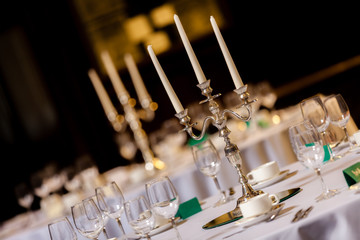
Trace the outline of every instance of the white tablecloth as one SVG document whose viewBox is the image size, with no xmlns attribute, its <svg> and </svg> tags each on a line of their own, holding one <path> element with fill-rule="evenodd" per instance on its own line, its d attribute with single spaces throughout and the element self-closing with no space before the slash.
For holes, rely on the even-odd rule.
<svg viewBox="0 0 360 240">
<path fill-rule="evenodd" d="M 266 188 L 261 189 L 266 192 L 273 193 L 292 188 L 299 187 L 303 189 L 300 193 L 289 199 L 284 201 L 285 205 L 279 216 L 273 222 L 263 222 L 246 229 L 242 232 L 227 239 L 342 239 L 358 239 L 360 232 L 360 218 L 358 217 L 360 213 L 360 194 L 355 194 L 355 190 L 348 190 L 342 171 L 344 169 L 359 161 L 360 161 L 360 155 L 353 154 L 345 157 L 335 162 L 326 164 L 323 168 L 324 179 L 330 188 L 335 188 L 343 190 L 340 194 L 331 199 L 319 202 L 314 201 L 316 197 L 321 191 L 321 187 L 320 182 L 313 170 L 307 169 L 297 162 L 287 166 L 281 170 L 289 169 L 292 172 L 297 170 L 298 172 L 293 176 Z M 231 210 L 235 207 L 236 200 L 219 207 L 211 207 L 216 200 L 218 196 L 213 196 L 204 200 L 205 204 L 201 206 L 204 210 L 199 213 L 192 216 L 183 223 L 178 226 L 179 231 L 183 239 L 189 240 L 194 239 L 221 239 L 227 235 L 241 230 L 241 226 L 231 223 L 223 226 L 208 230 L 202 229 L 202 226 L 214 218 Z M 35 240 L 49 239 L 46 224 L 35 228 L 32 228 L 11 237 L 3 239 L 10 240 L 22 240 L 30 239 Z M 291 223 L 292 218 L 299 209 L 305 209 L 310 206 L 314 206 L 313 210 L 306 219 L 301 220 L 295 223 Z M 151 237 L 154 240 L 176 239 L 172 229 Z M 235 188 L 237 198 L 242 195 L 240 186 L 238 184 Z M 79 235 L 79 240 L 84 238 Z M 99 239 L 104 239 L 103 235 Z M 116 225 L 110 226 L 116 228 Z"/>
<path fill-rule="evenodd" d="M 279 216 L 273 222 L 263 222 L 249 228 L 242 232 L 227 239 L 326 239 L 357 239 L 360 234 L 360 218 L 358 217 L 360 213 L 360 194 L 355 194 L 354 190 L 347 190 L 347 185 L 342 170 L 350 166 L 356 162 L 360 161 L 360 155 L 354 155 L 345 157 L 335 162 L 325 165 L 323 171 L 325 181 L 330 188 L 343 189 L 341 193 L 333 198 L 324 201 L 316 202 L 315 199 L 321 192 L 321 187 L 320 182 L 313 170 L 306 169 L 298 162 L 285 167 L 284 169 L 290 169 L 290 172 L 298 170 L 297 174 L 283 181 L 263 189 L 265 192 L 274 193 L 284 190 L 300 186 L 303 190 L 298 194 L 288 200 L 284 201 L 285 205 Z M 186 222 L 179 226 L 179 230 L 183 239 L 221 239 L 225 236 L 241 230 L 241 226 L 232 223 L 216 228 L 208 230 L 202 229 L 202 226 L 214 218 L 227 212 L 234 208 L 235 202 L 220 207 L 212 208 L 208 208 L 201 212 L 189 218 Z M 305 209 L 310 206 L 314 206 L 314 208 L 307 218 L 294 223 L 290 223 L 298 209 Z M 171 231 L 169 231 L 152 238 L 155 240 L 170 239 Z M 207 204 L 211 205 L 215 201 L 214 197 L 207 199 Z M 239 186 L 237 189 L 238 196 L 242 196 Z"/>
<path fill-rule="evenodd" d="M 258 129 L 245 137 L 240 133 L 232 129 L 231 137 L 238 146 L 241 152 L 243 159 L 243 169 L 245 173 L 263 163 L 270 161 L 277 161 L 281 168 L 291 168 L 295 169 L 301 167 L 297 162 L 289 142 L 287 130 L 290 125 L 299 120 L 299 108 L 294 107 L 286 110 L 281 124 L 272 126 L 266 129 Z M 187 149 L 178 154 L 174 154 L 171 167 L 162 173 L 169 175 L 180 195 L 180 201 L 184 202 L 196 196 L 199 200 L 206 199 L 206 203 L 218 199 L 218 193 L 212 180 L 199 172 L 194 165 L 190 149 Z M 190 234 L 187 239 L 207 239 L 202 236 L 212 236 L 227 229 L 228 225 L 222 228 L 206 231 L 200 229 L 204 222 L 210 220 L 221 213 L 234 207 L 232 203 L 218 208 L 206 210 L 191 218 L 196 218 L 201 216 L 196 222 L 187 227 L 190 220 L 180 226 L 185 229 L 185 235 L 194 231 L 194 235 Z M 4 237 L 7 231 L 4 227 L 0 229 L 0 239 L 12 240 L 23 239 L 21 240 L 33 239 L 40 240 L 49 238 L 46 226 L 51 221 L 38 215 L 40 216 L 31 227 L 25 227 L 15 235 L 7 235 L 8 239 Z M 300 171 L 297 175 L 286 181 L 277 184 L 268 190 L 274 192 L 287 188 L 301 186 L 305 190 L 298 196 L 302 196 L 309 191 L 314 191 L 319 188 L 319 183 L 312 171 Z M 225 190 L 236 185 L 238 197 L 242 194 L 238 183 L 238 176 L 235 170 L 225 158 L 223 150 L 223 140 L 215 136 L 215 142 L 222 157 L 222 167 L 218 176 L 221 187 Z M 145 193 L 144 182 L 139 182 L 138 184 L 126 185 L 122 185 L 122 176 L 121 172 L 114 171 L 113 178 L 124 190 L 125 199 L 128 200 Z M 345 186 L 343 177 L 341 171 L 337 170 L 335 175 L 331 177 L 325 176 L 328 182 L 341 187 Z M 110 220 L 108 228 L 111 236 L 117 236 L 118 230 L 115 221 Z M 332 164 L 325 167 L 331 169 L 331 166 L 338 166 L 342 169 L 342 164 L 348 164 L 352 158 L 348 157 Z M 310 195 L 302 198 L 300 203 L 304 206 L 312 201 L 314 196 Z M 248 229 L 244 234 L 249 234 L 250 239 L 253 237 L 259 237 L 258 230 L 251 234 L 252 230 Z M 122 221 L 124 225 L 126 232 L 132 231 L 128 225 L 124 215 Z M 294 204 L 297 198 L 287 200 L 290 204 Z M 316 213 L 318 207 L 315 208 L 312 214 Z M 347 194 L 343 194 L 335 199 L 338 199 Z M 274 231 L 266 231 L 262 233 L 269 233 Z M 326 202 L 332 203 L 333 199 Z M 292 224 L 291 229 L 297 224 Z M 190 238 L 194 236 L 198 236 L 198 238 Z M 280 217 L 276 222 L 280 221 Z"/>
</svg>

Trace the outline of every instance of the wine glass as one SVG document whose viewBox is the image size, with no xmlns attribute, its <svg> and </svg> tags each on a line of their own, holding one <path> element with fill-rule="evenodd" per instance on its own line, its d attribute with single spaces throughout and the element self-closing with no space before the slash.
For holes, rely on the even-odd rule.
<svg viewBox="0 0 360 240">
<path fill-rule="evenodd" d="M 212 178 L 221 196 L 219 200 L 215 204 L 216 207 L 229 201 L 226 198 L 225 192 L 221 190 L 219 182 L 216 175 L 220 171 L 221 163 L 221 159 L 215 147 L 210 139 L 208 139 L 195 145 L 191 147 L 195 163 L 199 171 L 203 173 L 204 175 Z"/>
<path fill-rule="evenodd" d="M 336 195 L 340 191 L 336 190 L 330 190 L 325 183 L 321 174 L 321 169 L 324 163 L 324 149 L 322 141 L 315 127 L 314 127 L 308 122 L 302 122 L 302 123 L 289 127 L 289 134 L 291 131 L 291 137 L 294 145 L 292 146 L 296 148 L 297 155 L 299 160 L 310 169 L 314 169 L 319 178 L 321 182 L 323 191 L 315 200 L 319 201 L 330 198 Z"/>
<path fill-rule="evenodd" d="M 102 215 L 100 211 L 93 200 L 94 199 L 86 199 L 71 207 L 71 211 L 74 222 L 77 229 L 83 236 L 88 238 L 97 240 L 104 226 Z"/>
<path fill-rule="evenodd" d="M 317 130 L 321 135 L 322 138 L 324 142 L 328 147 L 330 153 L 333 153 L 330 147 L 330 142 L 327 138 L 326 134 L 326 130 L 329 126 L 330 122 L 327 110 L 325 106 L 320 97 L 320 96 L 316 95 L 309 98 L 305 99 L 300 102 L 300 106 L 302 114 L 304 120 L 308 120 Z M 331 154 L 331 159 L 329 160 L 333 160 L 333 154 Z M 336 158 L 337 158 L 341 156 L 336 156 Z"/>
<path fill-rule="evenodd" d="M 153 211 L 157 214 L 167 219 L 171 219 L 172 226 L 176 232 L 178 239 L 182 239 L 177 229 L 175 221 L 175 216 L 178 210 L 179 206 L 179 197 L 175 188 L 168 176 L 163 176 L 149 182 L 145 184 L 146 193 Z"/>
<path fill-rule="evenodd" d="M 335 94 L 337 95 L 332 95 L 328 97 L 324 100 L 324 103 L 329 115 L 330 122 L 336 126 L 342 128 L 345 134 L 344 142 L 348 143 L 350 147 L 349 151 L 350 150 L 354 149 L 354 146 L 349 137 L 349 135 L 346 126 L 350 118 L 350 112 L 348 107 L 346 103 L 341 94 Z"/>
<path fill-rule="evenodd" d="M 96 195 L 93 195 L 89 197 L 84 201 L 91 199 L 93 200 L 99 209 L 101 213 L 103 219 L 104 225 L 103 229 L 102 230 L 106 238 L 109 239 L 106 229 L 106 224 L 107 224 L 109 220 L 109 216 L 104 212 L 100 210 L 100 208 L 98 204 Z"/>
<path fill-rule="evenodd" d="M 114 219 L 116 220 L 123 235 L 125 235 L 125 232 L 121 222 L 121 214 L 123 213 L 124 209 L 124 203 L 125 201 L 122 193 L 120 189 L 117 184 L 113 181 L 101 187 L 98 187 L 95 189 L 98 205 L 101 211 L 108 215 L 109 217 Z"/>
<path fill-rule="evenodd" d="M 49 224 L 48 225 L 48 230 L 50 235 L 50 239 L 53 240 L 77 240 L 77 236 L 75 231 L 67 217 L 65 217 L 54 221 Z"/>
<path fill-rule="evenodd" d="M 299 149 L 299 147 L 301 144 L 299 134 L 299 132 L 308 130 L 306 126 L 309 122 L 306 120 L 302 122 L 292 126 L 288 128 L 289 139 L 293 150 L 296 156 L 298 161 L 300 161 L 306 168 L 307 166 L 304 162 L 304 160 Z"/>
<path fill-rule="evenodd" d="M 18 184 L 15 187 L 15 195 L 17 199 L 19 205 L 23 207 L 27 210 L 28 214 L 31 210 L 31 206 L 34 200 L 34 195 L 32 191 L 26 183 L 23 182 Z"/>
<path fill-rule="evenodd" d="M 140 234 L 150 240 L 151 238 L 149 234 L 151 230 L 155 227 L 155 217 L 151 210 L 149 202 L 145 199 L 146 198 L 142 195 L 132 200 L 125 202 L 124 206 L 126 215 L 129 223 L 132 228 L 139 234 Z"/>
</svg>

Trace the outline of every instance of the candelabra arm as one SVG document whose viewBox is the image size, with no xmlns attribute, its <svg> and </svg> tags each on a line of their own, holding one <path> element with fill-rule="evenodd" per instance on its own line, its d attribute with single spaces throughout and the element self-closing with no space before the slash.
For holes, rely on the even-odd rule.
<svg viewBox="0 0 360 240">
<path fill-rule="evenodd" d="M 193 133 L 193 126 L 197 124 L 198 123 L 191 123 L 191 119 L 188 115 L 188 109 L 186 109 L 174 115 L 179 119 L 179 120 L 181 124 L 185 126 L 181 131 L 186 131 L 192 139 L 199 140 L 203 138 L 206 132 L 207 126 L 208 126 L 210 121 L 213 122 L 215 122 L 215 118 L 212 116 L 207 116 L 204 120 L 200 134 L 201 135 L 197 135 Z"/>
<path fill-rule="evenodd" d="M 232 115 L 239 119 L 243 121 L 249 121 L 251 118 L 251 108 L 247 106 L 246 107 L 248 113 L 247 116 L 242 116 L 239 114 L 233 111 L 228 109 L 224 109 L 222 112 L 221 118 L 222 116 L 223 120 L 225 118 L 225 114 L 228 113 L 230 115 Z"/>
</svg>

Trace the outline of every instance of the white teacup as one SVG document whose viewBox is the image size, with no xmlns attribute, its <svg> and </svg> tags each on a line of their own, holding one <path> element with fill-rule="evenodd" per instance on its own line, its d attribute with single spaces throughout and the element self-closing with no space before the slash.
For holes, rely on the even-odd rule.
<svg viewBox="0 0 360 240">
<path fill-rule="evenodd" d="M 353 134 L 353 138 L 358 146 L 360 146 L 360 130 L 358 131 Z"/>
<path fill-rule="evenodd" d="M 254 217 L 265 213 L 271 210 L 273 206 L 279 203 L 280 201 L 277 195 L 267 193 L 263 193 L 261 194 L 251 198 L 244 202 L 240 203 L 240 207 L 242 214 L 244 218 Z"/>
<path fill-rule="evenodd" d="M 280 170 L 278 165 L 276 161 L 272 161 L 259 166 L 248 173 L 247 176 L 248 179 L 250 184 L 253 184 L 261 182 L 272 178 L 280 173 Z"/>
</svg>

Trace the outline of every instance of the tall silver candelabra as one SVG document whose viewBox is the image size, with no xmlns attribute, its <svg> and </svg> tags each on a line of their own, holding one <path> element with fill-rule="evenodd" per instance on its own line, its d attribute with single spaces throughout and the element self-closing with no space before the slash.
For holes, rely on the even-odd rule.
<svg viewBox="0 0 360 240">
<path fill-rule="evenodd" d="M 146 133 L 143 129 L 138 114 L 133 106 L 129 103 L 130 97 L 126 94 L 124 94 L 118 97 L 122 106 L 124 110 L 124 115 L 126 123 L 129 125 L 134 135 L 134 138 L 137 145 L 141 152 L 145 162 L 145 170 L 147 170 L 147 172 L 153 172 L 154 170 L 154 165 L 153 161 L 154 159 L 154 155 L 150 147 L 148 137 Z"/>
<path fill-rule="evenodd" d="M 192 128 L 196 123 L 191 123 L 191 119 L 188 115 L 188 109 L 185 110 L 174 115 L 179 119 L 181 124 L 185 126 L 182 131 L 186 131 L 193 139 L 200 140 L 204 135 L 210 123 L 218 129 L 219 137 L 223 138 L 226 144 L 224 149 L 225 155 L 230 163 L 234 166 L 239 176 L 239 181 L 242 186 L 243 196 L 237 200 L 237 208 L 240 203 L 261 193 L 261 190 L 255 191 L 249 183 L 247 177 L 243 173 L 241 166 L 242 160 L 239 149 L 236 144 L 231 143 L 229 136 L 231 131 L 226 127 L 227 119 L 226 114 L 231 115 L 243 121 L 247 121 L 251 119 L 252 115 L 252 108 L 250 104 L 258 100 L 257 99 L 249 100 L 250 95 L 247 91 L 247 85 L 246 85 L 234 90 L 239 96 L 243 103 L 239 108 L 245 108 L 246 110 L 245 117 L 231 110 L 227 109 L 221 110 L 218 103 L 214 99 L 220 96 L 221 94 L 212 95 L 213 90 L 210 86 L 210 80 L 209 80 L 197 85 L 201 90 L 202 95 L 203 95 L 207 98 L 199 103 L 201 104 L 208 103 L 209 111 L 214 115 L 205 117 L 200 135 L 198 136 L 194 134 Z"/>
</svg>

